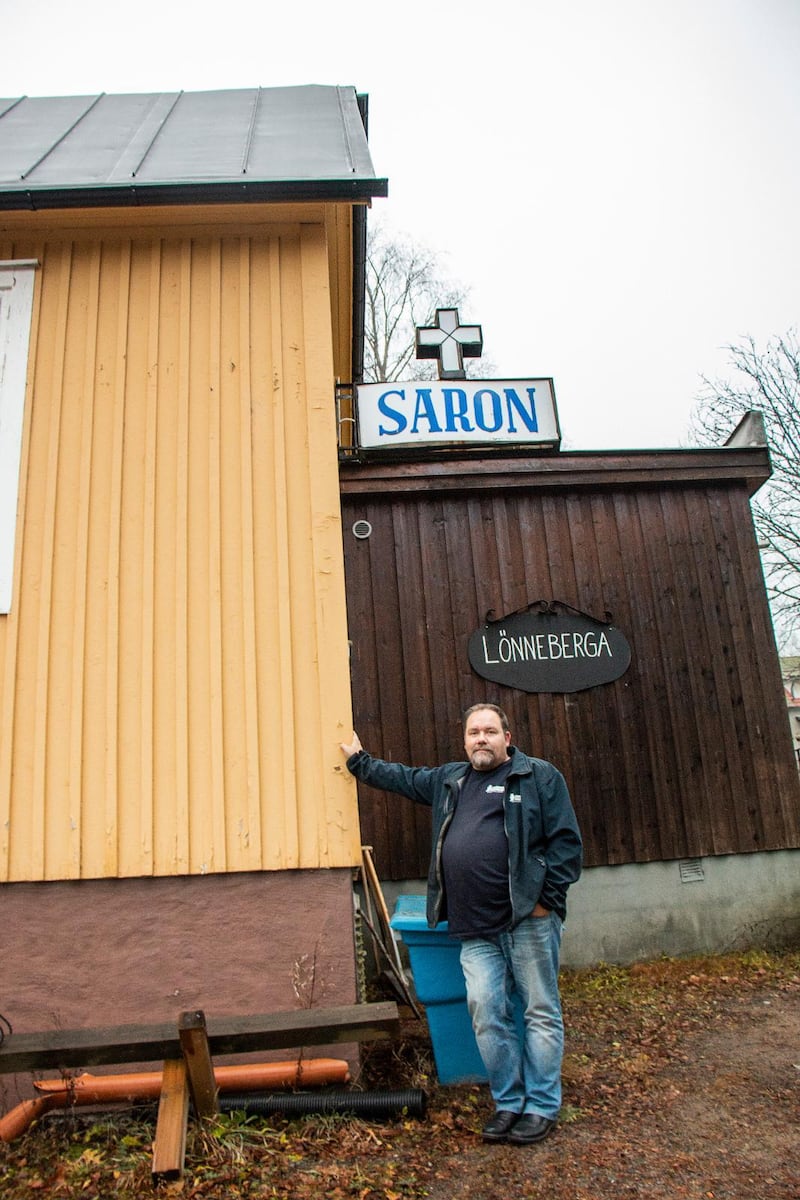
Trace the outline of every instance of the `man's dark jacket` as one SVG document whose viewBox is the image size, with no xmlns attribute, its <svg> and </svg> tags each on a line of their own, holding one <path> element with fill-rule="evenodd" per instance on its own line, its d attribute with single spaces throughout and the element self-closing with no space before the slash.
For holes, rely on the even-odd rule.
<svg viewBox="0 0 800 1200">
<path fill-rule="evenodd" d="M 537 903 L 565 918 L 567 889 L 580 877 L 582 858 L 581 836 L 564 777 L 551 763 L 527 756 L 511 745 L 508 753 L 513 760 L 504 795 L 505 824 L 509 850 L 509 884 L 512 912 L 512 928 L 532 913 Z M 443 841 L 457 805 L 461 785 L 470 763 L 454 762 L 435 768 L 415 768 L 374 758 L 363 749 L 348 759 L 347 768 L 360 780 L 376 788 L 401 794 L 432 808 L 432 847 L 427 890 L 427 919 L 430 927 L 447 918 L 441 860 Z"/>
</svg>

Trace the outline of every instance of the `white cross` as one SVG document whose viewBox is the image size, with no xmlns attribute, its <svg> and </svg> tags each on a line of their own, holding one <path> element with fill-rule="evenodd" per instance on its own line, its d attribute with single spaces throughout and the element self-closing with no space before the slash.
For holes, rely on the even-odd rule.
<svg viewBox="0 0 800 1200">
<path fill-rule="evenodd" d="M 418 327 L 416 333 L 416 355 L 418 359 L 436 358 L 438 362 L 438 374 L 440 379 L 465 379 L 466 373 L 463 364 L 463 357 L 479 357 L 482 352 L 482 331 L 480 326 L 460 326 L 458 309 L 436 309 L 436 325 L 431 327 Z"/>
</svg>

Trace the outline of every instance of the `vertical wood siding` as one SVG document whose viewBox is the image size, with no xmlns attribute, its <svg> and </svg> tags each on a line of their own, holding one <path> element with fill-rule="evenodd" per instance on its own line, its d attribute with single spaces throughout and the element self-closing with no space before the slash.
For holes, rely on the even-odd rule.
<svg viewBox="0 0 800 1200">
<path fill-rule="evenodd" d="M 43 262 L 37 279 L 12 613 L 0 624 L 0 879 L 60 879 L 351 865 L 358 861 L 360 842 L 354 788 L 342 771 L 338 746 L 350 713 L 335 427 L 328 245 L 322 223 L 238 234 L 166 229 L 129 235 L 119 231 L 0 241 L 0 258 L 24 253 Z"/>
<path fill-rule="evenodd" d="M 518 746 L 554 762 L 567 776 L 585 836 L 587 864 L 620 864 L 800 846 L 800 790 L 788 735 L 775 648 L 745 487 L 703 486 L 502 491 L 469 493 L 466 478 L 458 495 L 345 493 L 343 517 L 356 727 L 367 747 L 387 758 L 424 766 L 464 756 L 459 714 L 471 703 L 486 699 L 507 709 Z M 491 611 L 498 618 L 540 599 L 556 599 L 600 618 L 609 611 L 632 645 L 631 669 L 612 684 L 568 695 L 529 695 L 482 680 L 470 670 L 467 641 Z M 403 799 L 362 787 L 362 828 L 385 878 L 424 877 L 429 850 L 429 814 Z M 370 539 L 358 541 L 350 532 L 356 519 L 367 519 L 374 529 Z"/>
</svg>

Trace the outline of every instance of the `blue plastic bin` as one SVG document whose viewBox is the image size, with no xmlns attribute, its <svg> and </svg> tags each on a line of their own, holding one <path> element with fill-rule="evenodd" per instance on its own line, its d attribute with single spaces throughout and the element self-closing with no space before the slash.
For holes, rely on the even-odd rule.
<svg viewBox="0 0 800 1200">
<path fill-rule="evenodd" d="M 467 1008 L 464 978 L 460 963 L 460 941 L 449 937 L 447 922 L 442 922 L 433 929 L 428 928 L 425 914 L 426 900 L 424 895 L 400 895 L 397 901 L 391 923 L 407 946 L 417 999 L 425 1007 L 439 1083 L 454 1084 L 486 1081 L 487 1076 L 479 1054 Z"/>
</svg>

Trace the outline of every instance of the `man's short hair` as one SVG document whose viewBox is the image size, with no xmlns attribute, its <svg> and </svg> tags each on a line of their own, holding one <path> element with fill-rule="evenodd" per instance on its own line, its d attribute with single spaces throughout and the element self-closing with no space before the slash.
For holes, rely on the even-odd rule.
<svg viewBox="0 0 800 1200">
<path fill-rule="evenodd" d="M 470 717 L 476 712 L 486 710 L 493 712 L 500 720 L 503 731 L 508 732 L 510 728 L 507 716 L 503 709 L 497 705 L 492 703 L 476 703 L 465 711 L 463 719 L 463 724 L 465 729 Z"/>
</svg>

